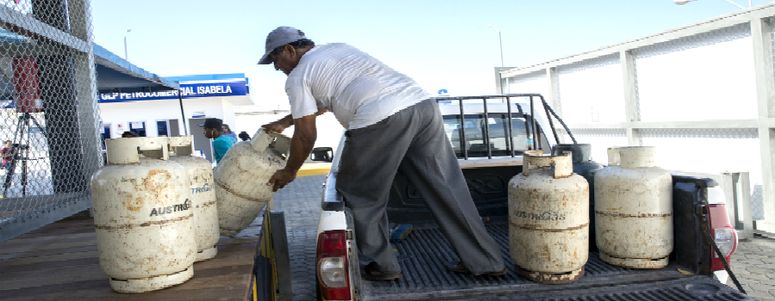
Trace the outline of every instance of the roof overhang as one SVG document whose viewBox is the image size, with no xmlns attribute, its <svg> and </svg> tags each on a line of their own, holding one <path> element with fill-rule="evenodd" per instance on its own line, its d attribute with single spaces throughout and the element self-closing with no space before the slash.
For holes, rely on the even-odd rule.
<svg viewBox="0 0 775 301">
<path fill-rule="evenodd" d="M 93 48 L 95 60 L 97 81 L 97 88 L 100 93 L 115 92 L 150 92 L 179 89 L 179 83 L 165 79 L 134 65 L 122 58 L 109 51 L 101 46 L 94 44 Z"/>
</svg>

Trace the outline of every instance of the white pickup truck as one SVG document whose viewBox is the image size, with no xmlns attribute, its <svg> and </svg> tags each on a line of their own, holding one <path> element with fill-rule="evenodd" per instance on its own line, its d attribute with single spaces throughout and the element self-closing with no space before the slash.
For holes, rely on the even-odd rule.
<svg viewBox="0 0 775 301">
<path fill-rule="evenodd" d="M 548 153 L 560 139 L 553 122 L 565 123 L 554 114 L 539 94 L 504 95 L 438 98 L 449 140 L 457 154 L 473 198 L 489 232 L 500 246 L 508 271 L 504 277 L 477 277 L 448 271 L 444 266 L 459 259 L 436 224 L 432 215 L 412 182 L 399 172 L 393 182 L 387 210 L 390 224 L 411 225 L 412 232 L 393 242 L 402 270 L 402 277 L 397 281 L 379 282 L 367 281 L 361 277 L 353 226 L 345 202 L 335 189 L 339 154 L 334 157 L 331 170 L 326 179 L 317 234 L 315 272 L 318 298 L 324 300 L 609 300 L 754 300 L 714 279 L 713 272 L 724 270 L 723 262 L 714 252 L 712 241 L 727 262 L 738 244 L 736 233 L 729 223 L 722 201 L 707 200 L 708 189 L 717 189 L 713 180 L 674 175 L 673 187 L 675 245 L 668 267 L 656 270 L 632 270 L 606 264 L 599 259 L 594 241 L 590 242 L 590 253 L 583 278 L 572 283 L 548 285 L 532 282 L 517 274 L 508 251 L 507 182 L 521 171 L 523 150 L 540 149 Z M 595 231 L 591 222 L 590 231 Z"/>
</svg>

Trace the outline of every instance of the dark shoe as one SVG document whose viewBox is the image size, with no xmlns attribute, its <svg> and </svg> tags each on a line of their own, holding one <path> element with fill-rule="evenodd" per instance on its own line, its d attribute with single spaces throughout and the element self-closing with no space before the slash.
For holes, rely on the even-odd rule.
<svg viewBox="0 0 775 301">
<path fill-rule="evenodd" d="M 364 271 L 364 279 L 371 281 L 391 281 L 400 279 L 401 275 L 401 272 L 393 272 L 381 271 L 378 266 L 375 262 L 371 262 L 365 266 Z"/>
<path fill-rule="evenodd" d="M 447 266 L 447 270 L 457 273 L 462 273 L 473 274 L 461 263 L 463 262 L 458 262 L 455 264 Z M 501 271 L 487 272 L 477 275 L 473 275 L 476 276 L 483 276 L 498 277 L 503 276 L 507 273 L 507 269 L 504 267 Z"/>
</svg>

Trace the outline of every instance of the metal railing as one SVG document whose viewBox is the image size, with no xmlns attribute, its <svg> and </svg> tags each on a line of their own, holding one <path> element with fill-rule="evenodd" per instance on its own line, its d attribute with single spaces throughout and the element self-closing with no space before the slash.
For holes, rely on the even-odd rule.
<svg viewBox="0 0 775 301">
<path fill-rule="evenodd" d="M 485 145 L 487 158 L 491 159 L 493 155 L 489 125 L 487 123 L 489 117 L 493 114 L 503 114 L 503 112 L 495 113 L 491 113 L 489 101 L 494 100 L 500 100 L 505 103 L 506 109 L 506 146 L 509 156 L 514 157 L 517 152 L 514 145 L 513 124 L 513 116 L 526 117 L 530 126 L 525 127 L 527 137 L 532 138 L 530 149 L 543 149 L 543 138 L 542 126 L 538 123 L 537 118 L 535 100 L 539 100 L 545 115 L 545 121 L 552 133 L 556 143 L 561 143 L 557 130 L 554 126 L 554 119 L 558 120 L 574 143 L 577 142 L 571 131 L 557 113 L 551 108 L 542 95 L 538 94 L 504 94 L 502 95 L 462 96 L 439 97 L 433 98 L 437 103 L 456 102 L 459 109 L 457 116 L 459 123 L 458 131 L 459 139 L 459 145 L 464 159 L 469 160 L 468 141 L 465 132 L 466 117 L 469 113 L 465 111 L 465 101 L 476 100 L 481 101 L 483 112 L 474 114 L 483 116 L 484 124 L 481 126 L 483 143 Z M 526 98 L 530 109 L 528 115 L 523 109 L 520 103 L 513 101 L 514 98 Z M 517 107 L 517 113 L 512 112 L 512 103 Z"/>
<path fill-rule="evenodd" d="M 592 145 L 592 159 L 605 163 L 607 147 L 627 145 L 647 145 L 659 147 L 658 164 L 664 168 L 717 174 L 727 170 L 745 170 L 750 172 L 751 186 L 763 187 L 765 222 L 770 231 L 775 231 L 775 155 L 775 91 L 775 4 L 745 10 L 703 22 L 571 56 L 521 68 L 496 68 L 497 86 L 505 93 L 511 91 L 543 93 L 579 138 Z"/>
</svg>

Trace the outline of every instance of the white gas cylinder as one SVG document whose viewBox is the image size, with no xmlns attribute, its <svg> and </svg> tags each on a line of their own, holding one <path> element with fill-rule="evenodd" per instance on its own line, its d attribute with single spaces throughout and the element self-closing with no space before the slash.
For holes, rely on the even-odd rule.
<svg viewBox="0 0 775 301">
<path fill-rule="evenodd" d="M 218 216 L 212 166 L 210 162 L 204 158 L 193 156 L 193 149 L 192 136 L 183 136 L 179 137 L 169 137 L 171 154 L 170 160 L 180 164 L 186 169 L 189 179 L 194 217 L 195 237 L 197 245 L 197 252 L 196 261 L 202 261 L 215 257 L 217 253 L 217 244 L 220 237 L 218 222 Z"/>
<path fill-rule="evenodd" d="M 263 207 L 271 201 L 273 195 L 272 188 L 266 184 L 277 169 L 284 168 L 290 147 L 290 139 L 280 134 L 266 133 L 263 129 L 259 129 L 252 140 L 239 142 L 231 148 L 217 166 L 214 173 L 215 177 L 215 189 L 218 206 L 218 216 L 221 234 L 229 236 L 233 236 L 246 227 L 256 218 Z"/>
<path fill-rule="evenodd" d="M 672 177 L 670 173 L 654 165 L 655 148 L 644 146 L 611 148 L 608 151 L 610 165 L 596 172 L 594 179 L 596 243 L 602 260 L 611 264 L 630 268 L 649 269 L 657 269 L 665 267 L 668 263 L 668 257 L 673 250 Z"/>
<path fill-rule="evenodd" d="M 110 278 L 110 285 L 114 290 L 124 293 L 136 293 L 160 289 L 185 282 L 193 276 L 193 264 L 196 253 L 196 244 L 194 238 L 193 215 L 188 178 L 185 168 L 179 164 L 168 160 L 168 141 L 166 137 L 154 138 L 137 138 L 106 139 L 108 164 L 93 175 L 91 181 L 91 190 L 100 266 Z M 141 152 L 154 158 L 139 159 Z"/>
<path fill-rule="evenodd" d="M 583 269 L 588 259 L 589 199 L 588 183 L 583 177 L 573 173 L 571 152 L 564 152 L 558 156 L 547 155 L 540 151 L 525 151 L 523 171 L 509 182 L 508 200 L 509 212 L 509 232 L 510 252 L 520 274 L 534 281 L 545 283 L 564 283 L 576 280 L 583 275 Z"/>
</svg>

